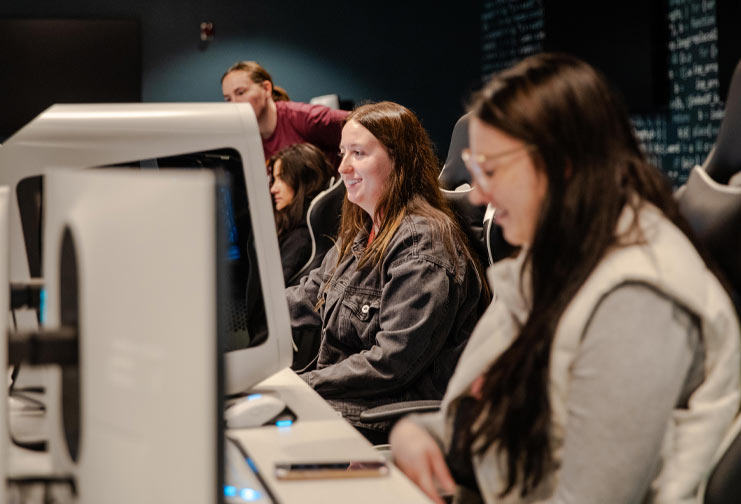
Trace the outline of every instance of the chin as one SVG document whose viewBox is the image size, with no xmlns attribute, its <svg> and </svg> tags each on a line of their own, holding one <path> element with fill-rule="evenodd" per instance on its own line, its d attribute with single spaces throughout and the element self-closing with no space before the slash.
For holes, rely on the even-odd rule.
<svg viewBox="0 0 741 504">
<path fill-rule="evenodd" d="M 502 230 L 502 234 L 505 240 L 511 245 L 517 247 L 522 246 L 524 242 L 516 233 L 508 232 L 504 227 Z"/>
<path fill-rule="evenodd" d="M 348 201 L 353 204 L 357 206 L 360 206 L 357 200 L 357 198 L 351 197 L 348 194 Z"/>
</svg>

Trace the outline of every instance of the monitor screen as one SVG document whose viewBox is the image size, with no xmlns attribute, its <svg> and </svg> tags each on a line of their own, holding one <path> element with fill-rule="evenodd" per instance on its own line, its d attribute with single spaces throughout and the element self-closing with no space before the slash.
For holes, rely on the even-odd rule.
<svg viewBox="0 0 741 504">
<path fill-rule="evenodd" d="M 264 301 L 260 281 L 260 274 L 256 258 L 254 236 L 252 232 L 249 206 L 241 161 L 238 152 L 231 149 L 188 154 L 104 167 L 109 168 L 120 168 L 172 170 L 192 170 L 197 169 L 208 170 L 225 175 L 225 181 L 218 189 L 220 220 L 225 230 L 226 242 L 224 253 L 229 281 L 229 294 L 226 300 L 228 336 L 225 341 L 225 351 L 238 350 L 258 345 L 266 341 L 268 334 Z M 42 277 L 41 268 L 43 197 L 43 176 L 33 176 L 22 180 L 17 187 L 17 195 L 31 277 Z"/>
<path fill-rule="evenodd" d="M 259 345 L 265 342 L 268 336 L 264 298 L 260 280 L 260 273 L 255 248 L 255 236 L 253 232 L 249 204 L 242 163 L 238 152 L 231 148 L 159 158 L 143 163 L 126 163 L 131 166 L 149 170 L 156 169 L 161 171 L 172 170 L 194 169 L 207 170 L 224 174 L 229 182 L 219 188 L 220 207 L 220 220 L 226 231 L 227 245 L 224 251 L 229 280 L 229 296 L 226 301 L 228 332 L 225 351 L 233 351 Z"/>
</svg>

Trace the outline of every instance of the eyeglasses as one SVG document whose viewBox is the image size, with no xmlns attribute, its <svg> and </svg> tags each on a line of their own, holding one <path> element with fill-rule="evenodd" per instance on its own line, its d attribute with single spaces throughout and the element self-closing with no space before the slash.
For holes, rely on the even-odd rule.
<svg viewBox="0 0 741 504">
<path fill-rule="evenodd" d="M 534 145 L 527 144 L 499 153 L 491 155 L 473 154 L 469 148 L 462 149 L 461 157 L 468 171 L 472 174 L 474 178 L 484 190 L 489 190 L 489 179 L 494 175 L 494 171 L 500 163 L 496 162 L 515 154 L 534 151 L 536 148 Z M 489 173 L 484 173 L 482 167 L 485 163 L 489 169 Z"/>
</svg>

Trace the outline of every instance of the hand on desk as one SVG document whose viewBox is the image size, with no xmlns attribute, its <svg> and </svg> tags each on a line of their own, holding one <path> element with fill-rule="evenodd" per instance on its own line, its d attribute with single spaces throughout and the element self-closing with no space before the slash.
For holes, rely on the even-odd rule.
<svg viewBox="0 0 741 504">
<path fill-rule="evenodd" d="M 389 438 L 395 463 L 421 490 L 437 504 L 445 504 L 440 495 L 440 490 L 446 493 L 453 493 L 455 489 L 455 483 L 447 467 L 441 450 L 430 434 L 420 427 L 408 421 L 400 420 L 392 430 Z"/>
</svg>

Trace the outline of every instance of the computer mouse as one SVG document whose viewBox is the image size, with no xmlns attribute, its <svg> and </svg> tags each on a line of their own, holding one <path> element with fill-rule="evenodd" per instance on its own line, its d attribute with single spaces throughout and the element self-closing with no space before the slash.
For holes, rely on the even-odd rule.
<svg viewBox="0 0 741 504">
<path fill-rule="evenodd" d="M 251 394 L 228 407 L 225 411 L 224 416 L 227 427 L 232 429 L 259 427 L 265 424 L 277 416 L 286 408 L 286 404 L 280 399 L 272 395 L 262 394 Z"/>
</svg>

